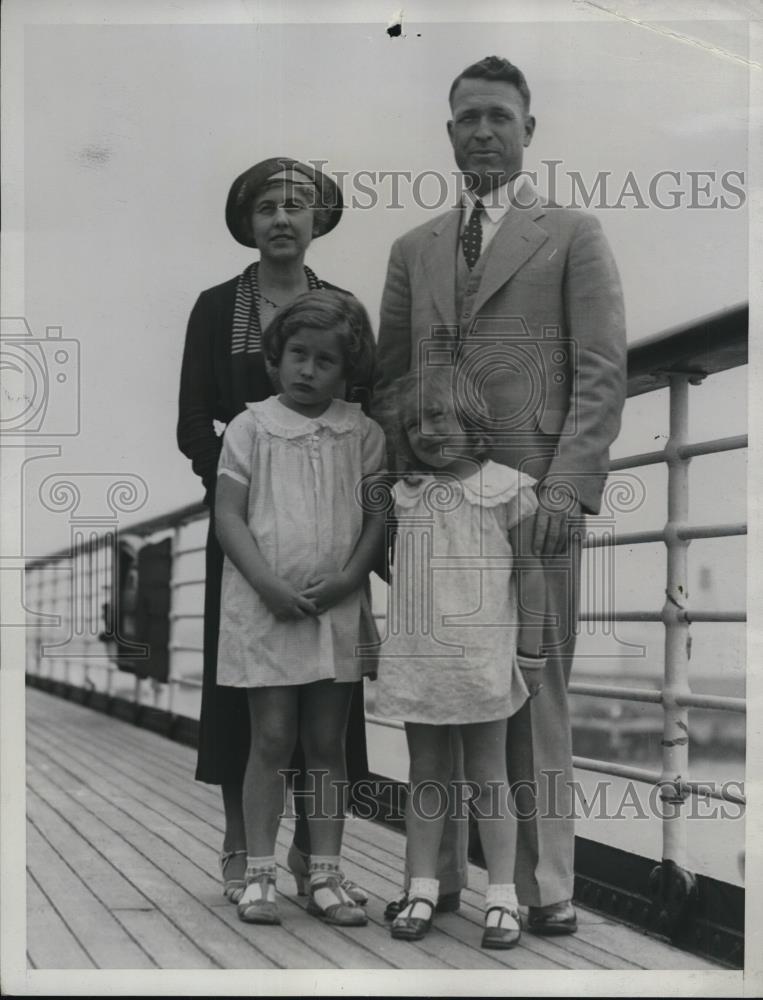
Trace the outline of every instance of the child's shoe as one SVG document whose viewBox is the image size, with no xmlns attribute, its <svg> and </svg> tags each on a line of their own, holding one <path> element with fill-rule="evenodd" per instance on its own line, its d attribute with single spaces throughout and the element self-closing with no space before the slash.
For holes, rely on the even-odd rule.
<svg viewBox="0 0 763 1000">
<path fill-rule="evenodd" d="M 482 947 L 488 949 L 509 949 L 517 944 L 521 936 L 521 926 L 515 887 L 513 883 L 505 884 L 488 884 L 486 898 L 485 927 L 481 943 Z"/>
<path fill-rule="evenodd" d="M 302 851 L 292 842 L 287 857 L 287 866 L 294 876 L 297 886 L 298 895 L 305 896 L 309 894 L 310 887 L 309 868 L 309 854 Z M 354 902 L 361 905 L 367 904 L 369 896 L 364 889 L 345 876 L 340 869 L 339 873 L 341 887 Z"/>
<path fill-rule="evenodd" d="M 314 857 L 310 864 L 310 899 L 307 905 L 307 912 L 322 919 L 327 923 L 342 926 L 363 926 L 367 924 L 367 916 L 363 908 L 355 902 L 342 887 L 342 879 L 338 864 L 339 859 L 331 857 L 318 858 Z"/>
<path fill-rule="evenodd" d="M 407 904 L 393 921 L 390 928 L 391 936 L 396 939 L 413 941 L 422 940 L 431 928 L 436 904 L 429 900 L 421 897 L 413 897 L 409 896 Z"/>
<path fill-rule="evenodd" d="M 438 900 L 439 886 L 439 881 L 435 879 L 411 877 L 406 904 L 393 921 L 390 929 L 392 938 L 411 941 L 420 940 L 429 932 Z"/>
<path fill-rule="evenodd" d="M 280 924 L 281 920 L 275 896 L 275 878 L 276 874 L 275 863 L 271 865 L 255 868 L 247 867 L 247 884 L 238 902 L 237 909 L 239 918 L 245 922 L 261 924 Z"/>
<path fill-rule="evenodd" d="M 486 913 L 486 922 L 492 913 L 498 913 L 497 923 L 486 924 L 481 941 L 481 947 L 487 949 L 508 949 L 513 947 L 519 942 L 521 935 L 521 926 L 518 912 L 504 906 L 491 906 Z"/>
</svg>

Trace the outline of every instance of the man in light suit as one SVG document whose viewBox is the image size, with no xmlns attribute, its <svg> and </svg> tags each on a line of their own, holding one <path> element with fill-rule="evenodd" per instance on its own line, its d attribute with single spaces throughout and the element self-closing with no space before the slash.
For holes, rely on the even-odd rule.
<svg viewBox="0 0 763 1000">
<path fill-rule="evenodd" d="M 571 742 L 567 697 L 578 610 L 580 546 L 568 522 L 598 512 L 609 461 L 609 446 L 618 433 L 625 396 L 625 331 L 621 287 L 613 256 L 595 217 L 543 202 L 522 172 L 523 152 L 532 140 L 536 121 L 530 113 L 530 94 L 523 73 L 506 60 L 491 55 L 458 75 L 450 91 L 451 120 L 446 123 L 456 162 L 469 187 L 456 208 L 400 237 L 392 247 L 381 309 L 375 411 L 386 430 L 394 431 L 388 387 L 396 378 L 427 362 L 432 344 L 449 346 L 454 357 L 477 359 L 485 409 L 491 414 L 494 445 L 490 458 L 524 470 L 537 479 L 538 509 L 531 548 L 543 556 L 547 587 L 547 621 L 542 638 L 548 654 L 540 691 L 509 722 L 507 750 L 510 781 L 522 789 L 517 801 L 519 839 L 515 879 L 520 903 L 529 907 L 528 929 L 539 934 L 571 934 L 578 926 L 572 901 L 574 847 Z M 447 821 L 439 858 L 440 910 L 456 909 L 466 878 L 466 840 L 464 823 Z M 402 899 L 387 906 L 390 919 L 404 905 Z"/>
</svg>

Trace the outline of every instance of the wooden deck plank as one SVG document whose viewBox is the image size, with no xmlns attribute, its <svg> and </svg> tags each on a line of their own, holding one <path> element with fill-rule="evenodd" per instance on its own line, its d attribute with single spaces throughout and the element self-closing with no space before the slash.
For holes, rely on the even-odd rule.
<svg viewBox="0 0 763 1000">
<path fill-rule="evenodd" d="M 31 873 L 27 879 L 27 951 L 30 964 L 33 968 L 74 969 L 93 969 L 95 965 L 69 929 L 64 919 L 56 910 L 51 902 L 44 894 Z"/>
<path fill-rule="evenodd" d="M 283 922 L 280 928 L 263 928 L 264 933 L 288 934 L 297 942 L 315 952 L 315 968 L 327 967 L 365 969 L 397 968 L 369 947 L 365 928 L 351 929 L 341 936 L 340 931 L 305 913 L 295 898 L 285 894 L 279 888 L 278 895 L 279 909 Z M 237 916 L 236 908 L 227 901 L 220 904 L 220 915 L 233 930 L 242 926 Z M 257 933 L 257 928 L 250 928 L 253 933 Z"/>
<path fill-rule="evenodd" d="M 108 783 L 90 776 L 83 782 L 88 791 L 87 808 L 143 857 L 148 883 L 140 887 L 192 940 L 200 942 L 207 954 L 223 967 L 243 968 L 252 967 L 311 967 L 318 960 L 312 949 L 292 948 L 286 938 L 278 938 L 268 944 L 267 954 L 261 951 L 251 934 L 251 929 L 239 921 L 234 935 L 230 935 L 213 906 L 220 898 L 219 881 L 157 835 L 150 828 L 151 815 L 140 808 L 140 803 L 120 791 L 114 802 L 108 801 Z"/>
<path fill-rule="evenodd" d="M 166 826 L 165 820 L 168 816 L 178 823 L 189 822 L 186 813 L 181 809 L 167 803 L 166 798 L 157 794 L 150 785 L 146 785 L 133 774 L 134 768 L 122 762 L 113 765 L 120 775 L 120 795 L 130 794 L 135 797 L 136 807 L 131 806 L 131 814 L 137 818 L 135 807 L 143 817 L 143 808 L 153 810 L 152 814 L 145 813 L 142 823 L 164 839 Z M 217 879 L 216 870 L 212 868 L 212 857 L 198 840 L 185 837 L 181 834 L 174 838 L 173 845 L 184 855 Z M 378 957 L 387 960 L 390 941 L 388 929 L 384 925 L 381 912 L 386 901 L 380 897 L 380 909 L 377 929 L 363 935 L 363 943 L 372 948 Z M 66 740 L 66 746 L 75 761 L 84 767 L 88 763 L 92 749 L 90 742 L 72 732 L 59 729 L 59 739 L 62 735 Z M 438 947 L 436 943 L 422 949 L 429 959 L 422 958 L 427 968 L 441 963 L 443 967 L 458 967 L 446 953 L 448 948 Z M 91 766 L 94 773 L 108 782 L 111 769 L 110 765 L 94 762 Z M 420 960 L 417 952 L 404 959 L 407 966 L 416 966 Z M 485 962 L 481 954 L 471 957 L 480 966 L 484 964 L 490 967 L 497 963 Z M 288 847 L 287 843 L 282 845 L 284 855 Z M 399 953 L 400 944 L 395 942 L 394 946 Z M 461 945 L 456 941 L 455 945 L 457 952 Z"/>
<path fill-rule="evenodd" d="M 100 759 L 92 760 L 92 748 L 88 741 L 61 726 L 54 741 L 49 737 L 49 751 L 55 746 L 65 748 L 67 753 L 78 767 L 90 767 L 87 785 L 104 795 L 118 773 L 119 779 L 120 797 L 133 818 L 178 851 L 183 860 L 187 858 L 213 878 L 214 892 L 220 892 L 209 849 L 195 837 L 189 837 L 174 824 L 178 822 L 190 823 L 186 810 L 179 809 L 131 774 L 134 768 L 119 762 L 112 765 Z M 373 952 L 377 967 L 381 958 L 388 963 L 391 940 L 380 914 L 378 924 L 364 929 L 361 942 L 363 946 Z M 416 953 L 407 960 L 407 966 L 427 968 L 435 967 L 458 968 L 445 954 L 438 956 L 438 947 L 434 945 L 423 949 L 424 954 Z M 334 934 L 355 936 L 359 931 L 335 929 Z M 338 947 L 346 952 L 349 941 L 342 942 L 334 940 L 333 951 Z M 300 961 L 298 955 L 287 955 L 291 968 Z M 363 966 L 374 959 L 369 955 Z M 210 906 L 211 900 L 202 899 Z M 394 960 L 389 964 L 398 965 Z"/>
<path fill-rule="evenodd" d="M 59 734 L 54 742 L 51 738 L 42 738 L 49 752 L 56 746 L 64 748 L 69 758 L 77 768 L 87 769 L 87 777 L 82 784 L 108 797 L 110 787 L 118 783 L 120 806 L 128 811 L 130 815 L 156 836 L 175 847 L 182 857 L 203 870 L 217 882 L 216 857 L 210 857 L 210 848 L 203 838 L 208 835 L 206 825 L 186 809 L 179 808 L 165 796 L 135 779 L 121 766 L 114 766 L 102 759 L 94 759 L 67 734 Z"/>
<path fill-rule="evenodd" d="M 200 901 L 209 906 L 220 904 L 227 910 L 228 905 L 221 895 L 217 867 L 217 853 L 208 846 L 176 830 L 157 809 L 143 803 L 150 799 L 154 807 L 161 807 L 162 799 L 152 793 L 140 799 L 141 787 L 123 777 L 121 783 L 121 796 L 133 795 L 124 800 L 124 806 L 135 820 L 139 822 L 176 851 L 175 861 L 179 859 L 184 867 L 189 861 L 208 876 L 207 885 L 198 889 Z M 327 946 L 323 953 L 317 950 L 313 942 L 307 943 L 297 936 L 289 947 L 289 937 L 283 937 L 276 940 L 270 954 L 284 950 L 282 955 L 272 955 L 278 960 L 288 964 L 292 967 L 335 967 L 335 961 L 331 958 L 336 946 Z M 87 784 L 102 794 L 108 782 L 108 766 L 94 764 Z M 353 953 L 354 959 L 363 958 L 363 966 L 374 965 L 367 956 Z M 76 764 L 84 764 L 86 758 L 75 752 L 71 755 Z M 173 871 L 174 877 L 179 878 L 179 872 Z M 93 775 L 98 775 L 98 781 L 94 780 Z"/>
<path fill-rule="evenodd" d="M 49 839 L 60 842 L 64 838 L 56 838 L 57 830 L 67 826 L 66 847 L 66 859 L 70 866 L 84 878 L 89 888 L 151 960 L 148 964 L 161 968 L 215 968 L 214 964 L 183 935 L 88 841 L 31 787 L 27 799 L 29 820 L 47 830 Z"/>
<path fill-rule="evenodd" d="M 433 932 L 415 946 L 435 958 L 456 963 L 457 967 L 481 968 L 524 967 L 527 960 L 522 946 L 505 955 L 483 951 L 480 947 L 482 928 L 482 910 L 474 907 L 475 923 L 480 922 L 477 931 L 464 922 L 463 913 L 453 915 L 453 920 L 444 914 L 436 916 Z M 356 870 L 352 856 L 357 853 L 351 846 L 352 836 L 350 831 L 343 858 L 343 867 L 347 874 L 360 882 L 371 896 L 366 911 L 388 930 L 388 926 L 383 919 L 383 911 L 390 898 L 389 881 L 385 873 L 380 874 L 368 865 Z M 567 968 L 565 960 L 547 961 L 543 956 L 535 956 L 529 960 L 532 968 Z M 402 868 L 403 837 L 398 837 L 399 863 L 391 869 L 396 879 Z M 362 821 L 356 819 L 348 821 L 348 830 L 353 831 Z M 410 949 L 410 945 L 404 942 L 395 942 L 396 949 Z"/>
<path fill-rule="evenodd" d="M 374 865 L 383 870 L 393 882 L 402 883 L 404 838 L 394 831 L 364 823 L 356 818 L 350 818 L 347 825 L 350 836 L 346 837 L 343 864 L 348 874 L 372 892 L 369 879 L 374 874 L 365 851 L 375 849 Z M 569 965 L 562 953 L 569 952 L 575 967 L 610 968 L 640 968 L 638 964 L 625 959 L 622 955 L 580 939 L 578 934 L 550 939 L 525 935 L 522 943 L 556 964 Z M 462 893 L 462 904 L 459 914 L 478 924 L 481 930 L 484 891 L 487 881 L 486 873 L 470 865 L 470 887 Z M 590 924 L 596 925 L 607 922 L 607 918 L 578 907 L 580 927 Z M 383 844 L 374 841 L 377 828 L 382 833 L 379 839 Z"/>
<path fill-rule="evenodd" d="M 111 747 L 101 736 L 83 737 L 78 729 L 60 726 L 59 739 L 64 737 L 80 760 L 90 760 L 92 754 L 96 754 L 95 768 L 101 762 L 108 762 L 108 773 L 120 782 L 120 788 L 127 782 L 134 793 L 139 795 L 144 803 L 158 807 L 162 814 L 172 818 L 176 825 L 201 842 L 214 847 L 217 853 L 222 843 L 224 822 L 219 789 L 211 786 L 203 786 L 194 780 L 192 768 L 187 768 L 185 774 L 170 779 L 166 773 L 145 767 L 143 760 L 130 755 L 130 759 L 124 760 L 124 748 L 117 745 Z M 151 759 L 156 761 L 156 748 L 152 748 Z M 201 795 L 196 794 L 198 788 L 204 789 Z"/>
<path fill-rule="evenodd" d="M 154 908 L 154 904 L 147 896 L 141 896 L 162 920 L 146 919 L 138 910 L 118 911 L 116 916 L 131 928 L 139 939 L 152 928 L 156 932 L 151 940 L 149 952 L 160 964 L 162 968 L 185 967 L 216 967 L 214 963 L 193 946 L 192 942 L 162 914 Z M 94 817 L 81 813 L 76 800 L 72 799 L 60 782 L 38 777 L 37 782 L 40 794 L 50 800 L 52 805 L 69 814 L 72 824 L 79 824 L 88 834 L 110 861 L 125 870 L 133 872 L 135 861 L 131 849 L 122 843 L 120 836 Z M 230 910 L 230 914 L 216 910 L 226 923 L 230 924 L 230 915 L 237 921 L 234 908 L 220 894 L 219 899 L 222 906 Z M 189 961 L 178 964 L 182 955 L 188 956 Z M 322 967 L 321 959 L 316 956 L 315 967 Z"/>
<path fill-rule="evenodd" d="M 118 918 L 157 966 L 163 969 L 213 969 L 217 967 L 211 959 L 202 952 L 157 909 L 123 909 L 118 912 Z"/>
<path fill-rule="evenodd" d="M 357 820 L 349 819 L 345 837 L 344 866 L 350 876 L 363 885 L 366 872 L 377 870 L 385 861 L 388 868 L 387 874 L 393 885 L 402 885 L 403 839 L 398 832 L 376 824 L 371 825 Z M 558 957 L 559 950 L 565 951 L 595 967 L 608 968 L 641 968 L 638 962 L 625 959 L 620 952 L 603 946 L 601 941 L 588 942 L 580 934 L 557 939 L 535 939 L 543 954 L 552 960 Z M 201 788 L 205 793 L 209 787 L 194 782 L 181 795 L 173 794 L 173 800 L 185 808 L 192 808 L 194 802 L 199 804 L 208 823 L 220 822 L 221 813 L 216 801 L 207 794 L 193 796 L 194 788 Z M 155 754 L 140 739 L 141 731 L 134 727 L 128 727 L 130 751 L 141 760 L 144 774 L 152 774 L 159 780 L 163 775 Z M 481 914 L 482 899 L 484 891 L 485 873 L 471 866 L 470 877 L 470 886 L 462 895 L 462 910 L 472 907 Z M 189 767 L 182 759 L 189 756 L 187 749 L 181 747 L 173 756 L 173 770 L 184 779 L 189 778 Z M 603 916 L 578 907 L 578 915 L 581 928 L 588 924 L 616 923 Z M 122 735 L 115 736 L 112 725 L 98 726 L 101 740 L 118 751 Z M 367 849 L 375 852 L 373 862 L 368 858 Z"/>
<path fill-rule="evenodd" d="M 365 935 L 358 941 L 336 939 L 337 930 L 324 935 L 320 923 L 309 917 L 307 923 L 313 927 L 308 936 L 295 936 L 295 945 L 282 959 L 292 967 L 335 967 L 338 959 L 343 963 L 352 963 L 352 967 L 373 968 L 390 965 L 380 953 L 379 944 L 387 946 L 389 934 L 385 931 L 381 942 L 372 934 L 370 938 Z M 221 898 L 217 870 L 217 852 L 196 842 L 189 842 L 178 836 L 174 842 L 174 847 L 185 848 L 187 856 L 211 877 L 209 891 L 201 898 L 209 907 L 221 901 L 224 908 L 230 906 Z M 108 789 L 108 766 L 90 762 L 87 754 L 71 749 L 69 733 L 62 726 L 58 731 L 58 739 L 47 743 L 48 751 L 52 753 L 54 747 L 64 747 L 78 766 L 83 768 L 88 762 L 92 772 L 101 775 L 101 782 L 88 778 L 87 786 L 101 793 Z M 123 803 L 133 817 L 141 818 L 144 825 L 160 837 L 164 828 L 161 816 L 146 813 L 138 799 L 131 798 Z M 231 907 L 232 917 L 228 918 L 227 909 L 221 915 L 239 929 L 243 927 Z M 128 782 L 122 778 L 119 795 L 121 801 L 125 798 Z M 269 951 L 279 951 L 283 942 L 278 938 Z M 318 937 L 322 940 L 324 950 L 322 955 L 318 950 Z M 130 785 L 136 794 L 141 790 L 134 782 Z M 153 799 L 155 804 L 161 804 L 161 797 Z M 357 934 L 358 930 L 350 930 L 347 934 Z M 369 947 L 374 939 L 377 947 Z"/>
<path fill-rule="evenodd" d="M 86 880 L 89 889 L 109 911 L 122 908 L 141 908 L 149 905 L 147 901 L 121 873 L 105 860 L 90 843 L 37 793 L 33 775 L 27 797 L 27 818 L 45 833 L 50 842 L 64 847 L 64 855 L 69 866 Z"/>
<path fill-rule="evenodd" d="M 221 903 L 224 909 L 229 905 L 222 899 L 217 871 L 217 855 L 215 851 L 173 829 L 160 814 L 144 806 L 140 800 L 127 794 L 126 782 L 122 781 L 119 795 L 120 805 L 143 830 L 151 832 L 154 845 L 152 856 L 171 877 L 180 882 L 206 907 L 214 907 Z M 312 940 L 306 941 L 292 935 L 283 935 L 269 942 L 268 953 L 279 965 L 291 967 L 336 967 L 337 944 L 343 958 L 360 962 L 361 967 L 376 967 L 380 963 L 366 952 L 366 941 L 359 949 L 351 946 L 351 942 L 335 942 L 321 953 Z M 104 797 L 110 787 L 107 767 L 92 765 L 100 777 L 91 772 L 85 783 L 88 788 Z M 255 931 L 235 919 L 235 929 L 250 936 Z M 78 753 L 72 758 L 79 767 L 85 763 Z M 228 920 L 227 913 L 218 912 L 218 916 Z M 65 740 L 63 746 L 71 752 Z"/>
<path fill-rule="evenodd" d="M 212 873 L 204 886 L 196 884 L 190 879 L 186 879 L 186 888 L 194 893 L 202 904 L 214 910 L 219 919 L 226 923 L 233 933 L 252 939 L 252 935 L 269 935 L 265 941 L 269 955 L 284 967 L 325 968 L 336 967 L 375 968 L 391 966 L 379 953 L 379 939 L 376 948 L 371 947 L 375 936 L 367 937 L 365 928 L 342 931 L 329 929 L 313 918 L 304 914 L 301 905 L 288 906 L 289 899 L 281 899 L 281 907 L 285 920 L 298 919 L 304 930 L 281 928 L 282 933 L 273 936 L 274 928 L 256 928 L 240 923 L 233 907 L 222 898 L 216 871 L 216 855 L 210 848 L 206 867 Z M 134 814 L 140 811 L 135 800 L 124 801 L 124 793 L 120 792 L 120 802 Z M 88 779 L 85 790 L 99 792 L 98 783 Z M 66 775 L 56 781 L 66 792 Z M 120 834 L 130 840 L 129 831 L 122 828 Z M 388 934 L 384 933 L 381 944 L 387 946 Z M 181 854 L 177 854 L 176 861 L 187 864 Z M 354 941 L 353 935 L 361 935 Z M 80 801 L 86 796 L 79 794 Z M 36 751 L 32 745 L 31 754 Z"/>
<path fill-rule="evenodd" d="M 305 963 L 304 967 L 327 968 L 336 967 L 337 947 L 338 943 L 328 930 L 324 931 L 323 926 L 316 921 L 309 920 L 307 924 L 311 925 L 309 934 L 296 934 L 295 939 L 297 943 L 296 950 L 309 949 L 303 955 L 294 955 L 294 948 L 287 957 L 293 962 L 300 960 Z M 200 867 L 208 873 L 213 880 L 213 895 L 206 900 L 208 906 L 214 907 L 219 917 L 231 926 L 237 929 L 243 926 L 238 920 L 235 909 L 222 897 L 217 872 L 217 854 L 210 848 L 200 856 Z M 388 964 L 381 962 L 366 949 L 357 947 L 350 942 L 346 942 L 340 949 L 342 959 L 352 963 L 352 967 L 365 968 L 373 968 Z M 194 968 L 200 963 L 194 961 Z"/>
<path fill-rule="evenodd" d="M 431 935 L 416 946 L 434 957 L 457 962 L 469 960 L 469 964 L 457 967 L 494 968 L 505 966 L 523 968 L 623 968 L 625 963 L 586 944 L 571 951 L 572 962 L 565 957 L 565 949 L 554 942 L 526 935 L 518 949 L 503 955 L 484 952 L 480 947 L 483 914 L 482 896 L 473 891 L 475 903 L 464 903 L 459 914 L 447 923 L 449 915 L 437 915 L 435 927 L 444 933 L 441 940 Z M 368 825 L 356 818 L 349 818 L 342 866 L 349 876 L 359 881 L 369 893 L 370 899 L 367 908 L 370 917 L 386 929 L 388 925 L 383 921 L 383 910 L 391 896 L 389 880 L 386 873 L 378 874 L 369 862 L 361 868 L 354 865 L 353 855 L 368 860 L 367 856 L 354 849 L 353 838 L 359 829 Z M 395 866 L 387 868 L 396 881 L 403 865 L 404 840 L 400 835 L 391 833 L 397 854 Z M 283 825 L 278 836 L 279 857 L 285 858 L 291 838 L 291 828 Z M 473 928 L 458 922 L 468 913 Z M 287 869 L 279 881 L 292 879 Z M 470 937 L 466 954 L 463 949 L 466 934 Z M 401 943 L 395 941 L 395 947 L 399 948 Z"/>
<path fill-rule="evenodd" d="M 356 819 L 349 819 L 347 828 L 353 833 L 345 839 L 343 862 L 347 874 L 372 892 L 373 869 L 366 862 L 368 856 L 362 852 L 372 848 L 376 849 L 375 864 L 393 883 L 402 884 L 403 852 L 403 838 L 392 831 L 386 831 L 385 846 L 390 848 L 389 852 L 367 840 L 367 825 Z M 547 967 L 602 968 L 639 968 L 637 964 L 607 950 L 570 936 L 554 939 L 525 935 L 521 945 L 549 962 Z M 459 914 L 482 926 L 484 892 L 487 881 L 485 872 L 470 866 L 470 888 L 462 892 L 462 904 Z M 589 922 L 599 924 L 607 919 L 579 907 L 579 918 L 581 925 Z M 470 934 L 474 940 L 476 932 L 472 930 Z M 569 952 L 569 958 L 565 958 L 565 952 Z"/>
<path fill-rule="evenodd" d="M 274 968 L 278 965 L 253 945 L 235 935 L 229 935 L 224 924 L 187 889 L 172 878 L 153 860 L 151 835 L 134 824 L 123 810 L 100 797 L 89 788 L 84 788 L 73 802 L 73 813 L 67 817 L 75 825 L 81 823 L 88 828 L 96 821 L 109 858 L 121 871 L 130 873 L 131 882 L 211 959 L 218 968 Z M 77 790 L 76 777 L 49 756 L 45 760 L 45 766 L 52 782 L 71 794 Z M 28 753 L 35 752 L 32 744 Z"/>
<path fill-rule="evenodd" d="M 627 953 L 642 969 L 661 970 L 718 970 L 718 965 L 706 959 L 681 950 L 649 936 L 644 932 L 613 921 L 595 928 L 580 928 L 577 935 L 588 942 L 601 941 L 607 943 L 613 952 Z"/>
<path fill-rule="evenodd" d="M 38 885 L 43 887 L 46 895 L 78 941 L 86 944 L 86 950 L 93 964 L 99 968 L 153 968 L 153 963 L 63 859 L 32 820 L 27 827 L 27 840 L 30 869 Z M 59 850 L 66 850 L 66 840 L 57 842 Z"/>
<path fill-rule="evenodd" d="M 30 820 L 42 821 L 74 845 L 71 864 L 144 954 L 162 967 L 406 968 L 543 969 L 651 968 L 714 969 L 718 967 L 580 907 L 578 935 L 549 940 L 526 934 L 518 947 L 506 953 L 480 950 L 485 872 L 472 865 L 459 913 L 438 915 L 431 935 L 415 944 L 392 940 L 382 914 L 387 901 L 400 893 L 404 864 L 404 837 L 396 830 L 355 818 L 347 819 L 343 860 L 344 871 L 370 891 L 367 928 L 332 928 L 306 914 L 285 861 L 294 825 L 289 818 L 281 823 L 277 848 L 279 904 L 285 924 L 277 928 L 252 927 L 238 920 L 235 908 L 221 896 L 217 858 L 224 823 L 218 788 L 194 781 L 195 751 L 156 734 L 33 689 L 27 689 L 29 782 L 33 790 Z M 59 918 L 59 952 L 69 944 L 78 961 L 88 957 Z M 28 948 L 30 964 L 39 962 L 39 946 Z M 143 902 L 138 906 L 112 906 L 119 899 Z M 48 912 L 38 906 L 35 919 Z"/>
<path fill-rule="evenodd" d="M 469 957 L 472 965 L 479 967 L 500 967 L 500 963 L 485 958 L 485 953 L 469 949 L 469 955 L 461 954 L 462 949 L 458 940 L 450 940 L 449 945 L 428 944 L 422 945 L 422 950 L 429 955 L 429 966 L 434 966 L 439 956 L 445 966 L 454 967 L 454 948 L 456 961 Z M 390 939 L 387 927 L 383 922 L 382 911 L 389 895 L 389 890 L 387 885 L 379 899 L 379 921 L 384 940 L 374 939 L 380 953 L 385 952 Z M 133 792 L 137 793 L 139 780 L 145 776 L 141 766 L 139 778 L 136 774 L 134 765 L 122 763 L 115 765 L 125 777 L 129 786 Z M 167 809 L 166 799 L 156 795 L 150 782 L 144 786 L 142 797 L 144 802 L 158 809 Z M 76 742 L 88 754 L 91 750 L 89 732 L 86 740 L 77 733 L 67 732 L 67 738 Z M 402 849 L 403 839 L 398 835 L 394 835 L 399 858 L 392 873 L 396 879 L 402 869 Z M 175 844 L 191 856 L 195 845 L 187 846 L 179 842 Z M 107 731 L 105 727 L 99 726 L 99 740 L 103 740 Z M 176 793 L 171 797 L 174 803 L 182 802 Z M 283 872 L 288 884 L 291 879 L 289 872 Z M 288 847 L 288 842 L 282 844 L 284 855 Z M 558 963 L 548 963 L 548 967 L 558 967 Z M 182 803 L 182 808 L 189 808 L 188 801 Z M 186 768 L 184 775 L 186 781 L 190 776 Z M 183 823 L 183 817 L 178 814 L 177 821 Z M 215 809 L 215 816 L 220 816 L 219 807 Z M 395 941 L 395 947 L 399 950 L 401 944 Z M 145 755 L 139 754 L 145 761 Z"/>
</svg>

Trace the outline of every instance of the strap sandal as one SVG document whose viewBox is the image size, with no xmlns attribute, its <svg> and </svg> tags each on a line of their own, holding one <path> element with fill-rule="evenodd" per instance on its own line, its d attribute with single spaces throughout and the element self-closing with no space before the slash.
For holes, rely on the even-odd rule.
<svg viewBox="0 0 763 1000">
<path fill-rule="evenodd" d="M 481 947 L 487 949 L 508 949 L 513 947 L 519 942 L 521 935 L 521 922 L 517 910 L 499 905 L 488 907 L 485 918 L 493 911 L 499 911 L 500 915 L 497 926 L 486 926 L 483 932 Z"/>
<path fill-rule="evenodd" d="M 460 890 L 440 895 L 434 910 L 438 913 L 457 912 L 460 907 Z M 402 897 L 391 901 L 386 905 L 384 912 L 384 921 L 390 922 L 396 918 L 408 905 L 409 902 L 407 892 Z"/>
<path fill-rule="evenodd" d="M 246 856 L 248 851 L 244 850 L 226 851 L 221 851 L 219 857 L 219 861 L 221 876 L 223 880 L 223 894 L 231 903 L 238 903 L 244 892 L 246 886 L 246 882 L 245 878 L 226 878 L 225 874 L 228 863 L 236 856 Z"/>
<path fill-rule="evenodd" d="M 327 923 L 340 926 L 365 926 L 367 922 L 367 916 L 365 910 L 351 899 L 348 893 L 341 886 L 341 874 L 337 870 L 336 874 L 328 875 L 310 886 L 310 898 L 307 905 L 307 912 L 322 919 Z M 317 902 L 316 894 L 322 890 L 329 890 L 336 901 L 323 905 Z"/>
<path fill-rule="evenodd" d="M 301 850 L 292 842 L 287 857 L 287 865 L 296 880 L 298 896 L 308 896 L 310 891 L 309 868 L 309 854 Z M 367 893 L 364 889 L 348 878 L 340 870 L 339 874 L 341 886 L 353 902 L 362 905 L 367 904 L 369 898 Z"/>
<path fill-rule="evenodd" d="M 276 901 L 267 899 L 271 885 L 275 890 L 275 876 L 269 871 L 263 871 L 248 880 L 244 891 L 237 905 L 238 916 L 244 922 L 260 924 L 280 924 L 281 920 Z"/>
<path fill-rule="evenodd" d="M 431 928 L 436 905 L 429 900 L 421 897 L 408 898 L 406 906 L 393 921 L 390 928 L 391 936 L 396 939 L 412 941 L 422 940 Z M 428 917 L 419 917 L 411 916 L 418 905 L 427 907 Z"/>
</svg>

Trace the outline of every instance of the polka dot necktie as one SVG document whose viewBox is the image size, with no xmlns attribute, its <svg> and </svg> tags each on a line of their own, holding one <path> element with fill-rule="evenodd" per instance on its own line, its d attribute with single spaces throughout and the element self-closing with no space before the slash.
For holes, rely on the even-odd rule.
<svg viewBox="0 0 763 1000">
<path fill-rule="evenodd" d="M 467 225 L 462 233 L 462 244 L 464 257 L 468 268 L 472 270 L 480 257 L 482 245 L 482 234 L 483 236 L 481 217 L 484 210 L 484 204 L 478 199 L 475 203 Z"/>
</svg>

